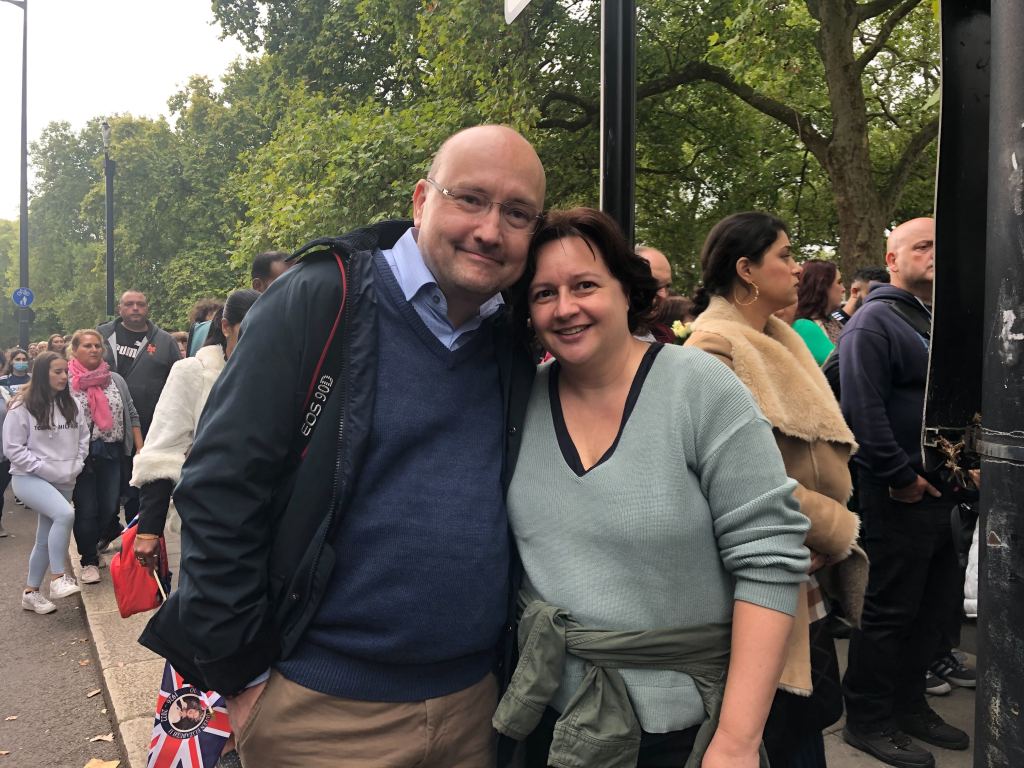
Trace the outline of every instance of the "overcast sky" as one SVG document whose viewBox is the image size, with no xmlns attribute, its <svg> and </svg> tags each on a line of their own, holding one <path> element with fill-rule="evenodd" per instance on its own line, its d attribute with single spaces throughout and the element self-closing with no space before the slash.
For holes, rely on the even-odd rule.
<svg viewBox="0 0 1024 768">
<path fill-rule="evenodd" d="M 219 40 L 219 28 L 214 26 L 210 0 L 28 0 L 28 142 L 35 141 L 50 121 L 68 121 L 78 131 L 92 117 L 124 113 L 153 117 L 167 114 L 166 101 L 194 74 L 210 75 L 215 81 L 243 50 L 233 39 Z M 17 218 L 20 202 L 20 149 L 22 32 L 23 14 L 19 7 L 0 1 L 0 218 Z"/>
</svg>

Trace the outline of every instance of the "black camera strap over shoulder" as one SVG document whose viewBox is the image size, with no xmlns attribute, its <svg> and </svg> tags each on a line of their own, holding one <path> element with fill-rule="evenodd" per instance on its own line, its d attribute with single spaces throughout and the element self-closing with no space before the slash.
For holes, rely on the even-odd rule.
<svg viewBox="0 0 1024 768">
<path fill-rule="evenodd" d="M 347 307 L 348 279 L 342 251 L 336 247 L 319 253 L 334 259 L 337 266 L 341 290 L 341 300 L 329 334 L 312 375 L 306 392 L 301 411 L 302 415 L 296 438 L 295 454 L 300 462 L 304 459 L 314 432 L 319 422 L 325 406 L 334 389 L 340 375 L 343 361 L 343 330 L 341 326 Z M 292 258 L 304 256 L 309 252 L 304 248 Z M 329 244 L 316 242 L 310 245 Z"/>
</svg>

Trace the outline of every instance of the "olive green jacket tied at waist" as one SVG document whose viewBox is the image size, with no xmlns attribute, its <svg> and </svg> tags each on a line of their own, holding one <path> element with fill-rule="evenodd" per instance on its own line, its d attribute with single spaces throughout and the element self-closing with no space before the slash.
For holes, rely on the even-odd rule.
<svg viewBox="0 0 1024 768">
<path fill-rule="evenodd" d="M 519 624 L 520 661 L 491 721 L 498 732 L 521 742 L 538 726 L 547 705 L 559 686 L 567 652 L 588 662 L 586 676 L 555 725 L 548 765 L 560 768 L 636 768 L 642 731 L 630 702 L 627 689 L 617 668 L 667 669 L 682 672 L 693 678 L 708 717 L 699 728 L 692 753 L 683 768 L 698 768 L 716 730 L 723 696 L 731 642 L 731 624 L 715 624 L 689 628 L 630 631 L 588 629 L 579 625 L 567 610 L 546 603 L 524 586 L 519 605 L 526 603 Z M 768 768 L 767 757 L 762 746 L 760 767 Z"/>
</svg>

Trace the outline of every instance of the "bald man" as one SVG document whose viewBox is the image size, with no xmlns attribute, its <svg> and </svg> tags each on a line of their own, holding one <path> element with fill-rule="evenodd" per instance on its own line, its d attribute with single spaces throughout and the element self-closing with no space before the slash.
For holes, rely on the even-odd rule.
<svg viewBox="0 0 1024 768">
<path fill-rule="evenodd" d="M 653 306 L 658 307 L 669 295 L 672 283 L 672 270 L 671 265 L 664 253 L 652 247 L 645 245 L 638 245 L 635 252 L 649 263 L 651 268 L 652 276 L 657 280 L 658 288 Z M 655 340 L 662 343 L 676 343 L 676 339 L 668 323 L 652 322 L 650 329 L 651 337 Z"/>
<path fill-rule="evenodd" d="M 517 132 L 501 126 L 480 126 L 457 133 L 440 146 L 427 175 L 411 187 L 413 221 L 389 221 L 356 231 L 302 257 L 253 307 L 231 360 L 213 391 L 174 497 L 182 521 L 182 587 L 149 626 L 143 642 L 178 664 L 186 679 L 225 693 L 242 760 L 249 766 L 489 766 L 494 760 L 495 663 L 510 640 L 509 535 L 503 495 L 513 468 L 534 367 L 527 348 L 515 345 L 502 294 L 524 271 L 528 245 L 544 206 L 545 174 L 533 147 Z M 334 335 L 341 351 L 337 368 L 318 368 Z"/>
<path fill-rule="evenodd" d="M 852 460 L 857 472 L 863 544 L 871 563 L 861 627 L 852 633 L 844 690 L 847 712 L 845 741 L 890 765 L 923 768 L 934 765 L 934 757 L 909 738 L 950 749 L 967 749 L 969 742 L 966 732 L 944 722 L 925 702 L 925 677 L 949 614 L 958 601 L 958 566 L 950 529 L 950 511 L 955 503 L 933 467 L 923 466 L 921 447 L 922 414 L 928 365 L 934 261 L 935 224 L 931 218 L 917 218 L 897 226 L 888 238 L 886 261 L 892 284 L 875 287 L 845 328 L 838 345 L 843 412 L 861 447 Z"/>
</svg>

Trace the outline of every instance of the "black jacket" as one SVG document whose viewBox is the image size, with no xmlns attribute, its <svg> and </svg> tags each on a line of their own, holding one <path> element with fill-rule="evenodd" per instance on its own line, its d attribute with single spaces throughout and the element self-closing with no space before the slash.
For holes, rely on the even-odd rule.
<svg viewBox="0 0 1024 768">
<path fill-rule="evenodd" d="M 304 461 L 298 457 L 304 400 L 339 308 L 343 284 L 334 255 L 323 251 L 304 255 L 302 262 L 277 280 L 246 316 L 239 343 L 210 396 L 174 497 L 183 523 L 180 588 L 150 621 L 139 642 L 170 660 L 189 682 L 224 693 L 233 693 L 294 649 L 317 610 L 336 559 L 329 540 L 343 514 L 366 450 L 373 412 L 377 363 L 377 302 L 373 258 L 379 248 L 391 248 L 411 222 L 385 222 L 328 242 L 344 255 L 347 296 L 341 322 L 342 363 L 339 371 L 324 371 L 337 380 L 310 439 Z M 534 368 L 526 347 L 514 332 L 506 318 L 493 324 L 505 405 L 506 453 L 502 479 L 506 488 L 513 472 Z M 505 646 L 514 643 L 510 621 Z"/>
<path fill-rule="evenodd" d="M 898 488 L 910 485 L 920 474 L 941 489 L 940 478 L 925 470 L 922 459 L 922 423 L 929 356 L 928 341 L 889 305 L 897 301 L 907 316 L 917 316 L 924 329 L 930 325 L 930 313 L 911 293 L 893 286 L 883 285 L 872 290 L 862 306 L 845 326 L 838 343 L 842 411 L 858 442 L 859 449 L 852 459 L 854 463 L 871 474 L 881 484 Z"/>
<path fill-rule="evenodd" d="M 143 435 L 147 434 L 158 401 L 171 368 L 180 358 L 179 346 L 168 333 L 147 320 L 148 331 L 145 343 L 134 361 L 118 355 L 116 351 L 116 328 L 124 322 L 120 318 L 97 327 L 106 345 L 104 358 L 112 370 L 120 374 L 126 381 L 139 415 Z"/>
</svg>

